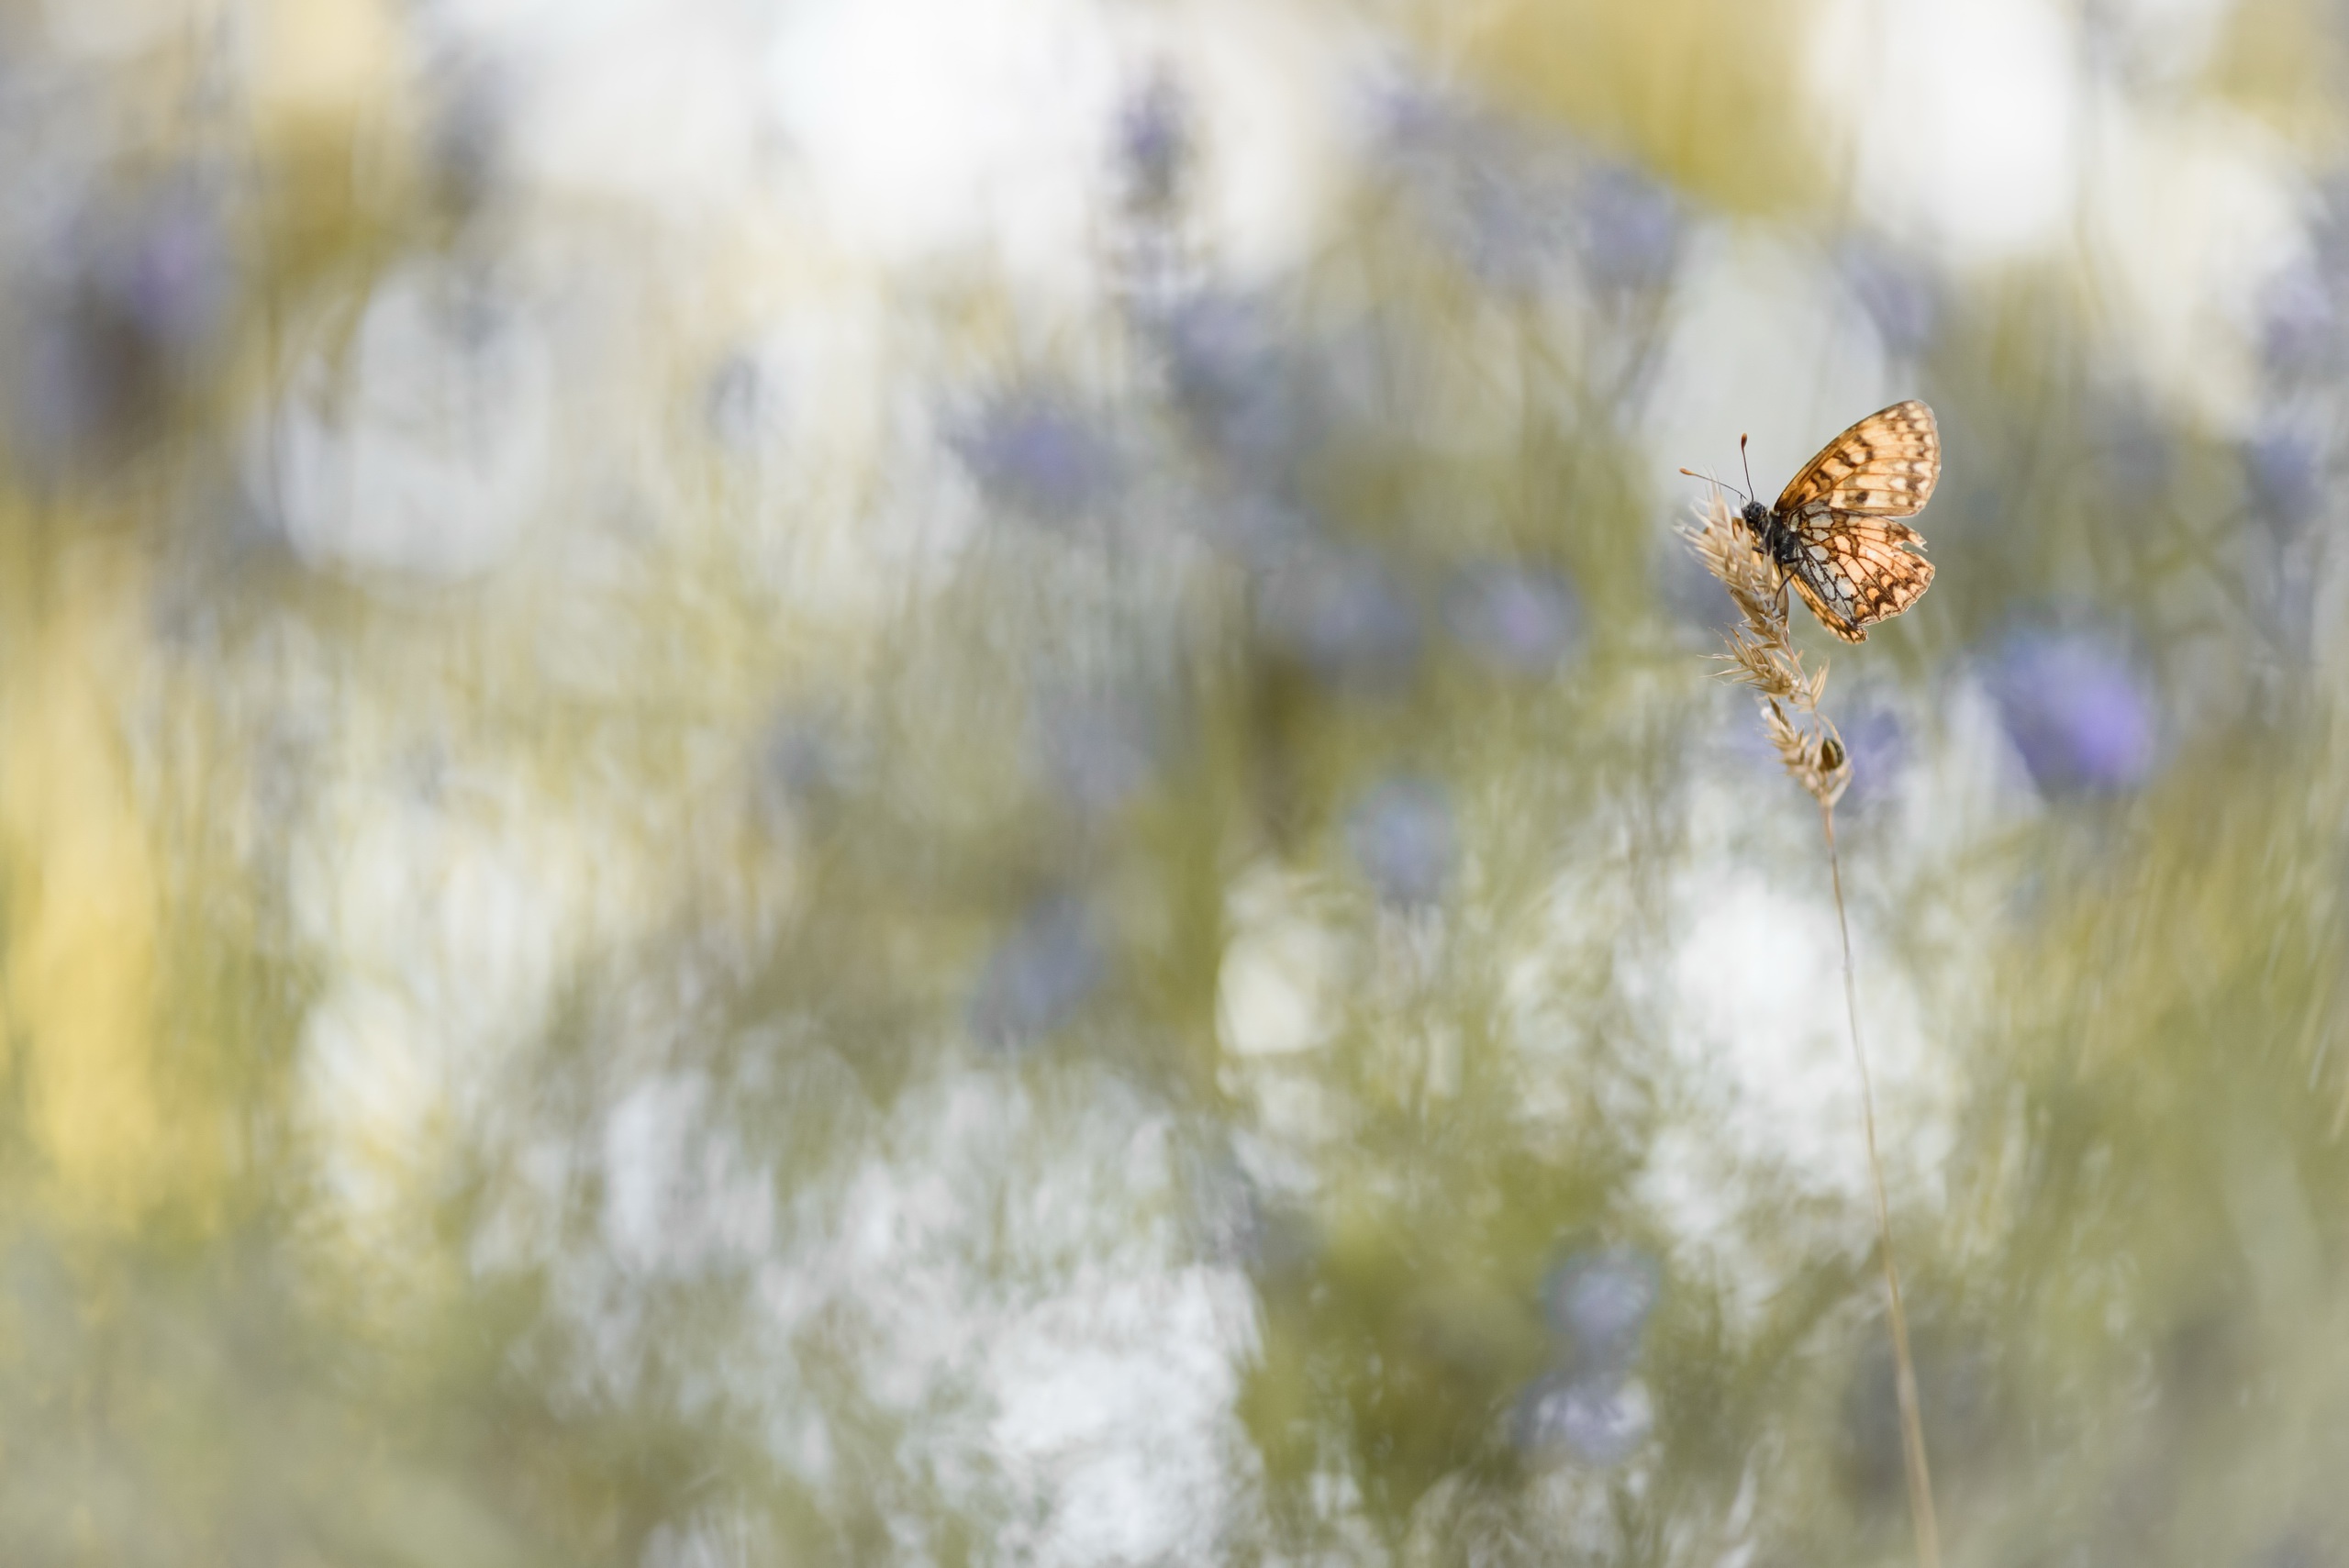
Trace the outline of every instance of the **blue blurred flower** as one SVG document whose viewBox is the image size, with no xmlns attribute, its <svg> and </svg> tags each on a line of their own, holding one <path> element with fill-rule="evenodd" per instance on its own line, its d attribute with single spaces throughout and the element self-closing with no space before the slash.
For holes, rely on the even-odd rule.
<svg viewBox="0 0 2349 1568">
<path fill-rule="evenodd" d="M 991 499 L 1047 522 L 1069 522 L 1105 500 L 1122 475 L 1118 454 L 1108 439 L 1062 399 L 1047 393 L 1025 392 L 997 399 L 949 437 L 949 442 Z"/>
<path fill-rule="evenodd" d="M 1116 809 L 1143 786 L 1153 769 L 1153 740 L 1149 714 L 1139 703 L 1101 696 L 1048 698 L 1042 705 L 1037 741 L 1044 769 L 1056 793 L 1085 816 L 1099 817 Z"/>
<path fill-rule="evenodd" d="M 1173 73 L 1163 67 L 1153 72 L 1140 92 L 1122 108 L 1117 128 L 1117 154 L 1130 201 L 1138 207 L 1161 210 L 1178 202 L 1193 152 L 1192 107 L 1187 95 Z"/>
<path fill-rule="evenodd" d="M 2093 633 L 2022 630 L 2010 634 L 1988 662 L 1987 684 L 2033 780 L 2044 793 L 2110 793 L 2134 788 L 2150 778 L 2158 757 L 2154 695 L 2134 663 L 2114 641 Z"/>
<path fill-rule="evenodd" d="M 1934 1463 L 1960 1468 L 1995 1449 L 2001 1434 L 1995 1360 L 1976 1342 L 1955 1337 L 1946 1326 L 1920 1325 L 1913 1339 L 1913 1369 Z M 1847 1478 L 1863 1496 L 1890 1500 L 1902 1495 L 1906 1476 L 1898 1387 L 1898 1364 L 1888 1336 L 1871 1331 L 1860 1349 L 1842 1397 L 1841 1443 Z"/>
<path fill-rule="evenodd" d="M 1369 550 L 1310 547 L 1297 552 L 1267 576 L 1259 606 L 1260 622 L 1268 639 L 1306 664 L 1316 675 L 1333 685 L 1358 691 L 1389 691 L 1407 681 L 1416 667 L 1423 641 L 1418 604 L 1382 561 Z"/>
<path fill-rule="evenodd" d="M 1837 728 L 1851 762 L 1851 781 L 1841 804 L 1853 810 L 1865 809 L 1891 797 L 1910 754 L 1908 732 L 1897 715 L 1887 707 L 1864 704 L 1850 711 Z"/>
<path fill-rule="evenodd" d="M 1853 239 L 1838 249 L 1838 262 L 1844 280 L 1872 320 L 1887 350 L 1898 357 L 1911 357 L 1931 345 L 1939 325 L 1942 305 L 1932 277 L 1922 270 L 1872 242 Z"/>
<path fill-rule="evenodd" d="M 1649 1320 L 1661 1296 L 1662 1269 L 1653 1257 L 1628 1248 L 1603 1248 L 1575 1252 L 1557 1266 L 1545 1283 L 1542 1293 L 1547 1320 L 1570 1349 L 1572 1362 L 1580 1372 L 1623 1371 L 1635 1360 Z"/>
<path fill-rule="evenodd" d="M 972 1031 L 982 1043 L 998 1050 L 1015 1050 L 1041 1039 L 1066 1023 L 1101 982 L 1105 961 L 1084 905 L 1067 895 L 1051 895 L 1034 903 L 990 957 L 980 976 L 967 1013 Z"/>
<path fill-rule="evenodd" d="M 769 731 L 763 758 L 766 777 L 791 800 L 806 801 L 842 795 L 851 787 L 859 768 L 836 723 L 813 714 L 796 713 L 777 717 Z"/>
<path fill-rule="evenodd" d="M 1553 572 L 1495 562 L 1471 567 L 1455 579 L 1444 597 L 1444 619 L 1453 637 L 1480 660 L 1503 673 L 1540 676 L 1553 672 L 1572 651 L 1580 635 L 1582 614 L 1579 602 L 1567 580 Z"/>
<path fill-rule="evenodd" d="M 1608 164 L 1593 171 L 1584 181 L 1579 193 L 1581 256 L 1586 277 L 1601 289 L 1620 290 L 1650 285 L 1667 278 L 1679 248 L 1682 218 L 1678 202 L 1669 189 L 1636 169 Z"/>
<path fill-rule="evenodd" d="M 204 346 L 220 328 L 233 291 L 232 261 L 217 210 L 211 200 L 194 190 L 173 192 L 142 212 L 118 237 L 110 250 L 112 277 L 100 284 L 140 331 L 173 352 L 185 353 Z"/>
<path fill-rule="evenodd" d="M 1563 188 L 1551 188 L 1529 172 L 1497 161 L 1464 162 L 1454 173 L 1451 194 L 1451 239 L 1462 258 L 1477 275 L 1497 288 L 1523 291 L 1538 288 L 1566 247 L 1570 232 Z"/>
<path fill-rule="evenodd" d="M 1539 1457 L 1563 1456 L 1597 1468 L 1615 1465 L 1631 1457 L 1653 1429 L 1653 1403 L 1639 1381 L 1584 1376 L 1561 1370 L 1544 1374 L 1529 1386 L 1517 1407 L 1514 1436 L 1520 1448 Z"/>
<path fill-rule="evenodd" d="M 703 391 L 704 412 L 711 435 L 720 446 L 736 452 L 754 451 L 772 426 L 776 397 L 768 377 L 755 358 L 745 352 L 733 352 L 724 357 L 710 373 Z"/>
<path fill-rule="evenodd" d="M 436 88 L 426 134 L 426 155 L 441 199 L 458 217 L 471 216 L 495 192 L 503 151 L 513 110 L 513 93 L 506 73 L 482 59 L 452 53 L 432 61 L 428 79 Z"/>
<path fill-rule="evenodd" d="M 2288 375 L 2319 370 L 2334 359 L 2340 311 L 2323 276 L 2312 265 L 2301 264 L 2288 269 L 2267 284 L 2260 302 L 2260 344 L 2268 369 Z"/>
<path fill-rule="evenodd" d="M 2254 511 L 2281 534 L 2295 534 L 2315 516 L 2322 503 L 2324 488 L 2324 454 L 2315 440 L 2290 429 L 2272 428 L 2243 443 L 2242 457 Z"/>
<path fill-rule="evenodd" d="M 1251 566 L 1268 571 L 1297 555 L 1314 532 L 1313 522 L 1302 510 L 1259 490 L 1250 489 L 1213 500 L 1197 515 L 1197 527 L 1203 539 Z"/>
<path fill-rule="evenodd" d="M 88 210 L 60 237 L 43 274 L 27 286 L 27 336 L 17 349 L 17 419 L 28 456 L 37 462 L 69 462 L 143 433 L 181 376 L 193 367 L 224 327 L 236 287 L 233 261 L 217 197 L 184 182 L 124 205 Z"/>
<path fill-rule="evenodd" d="M 1308 438 L 1305 406 L 1297 384 L 1297 371 L 1262 304 L 1228 294 L 1206 293 L 1187 297 L 1153 326 L 1175 406 L 1196 437 L 1226 462 L 1262 482 L 1277 482 Z"/>
<path fill-rule="evenodd" d="M 1457 854 L 1455 826 L 1447 793 L 1439 782 L 1419 776 L 1398 775 L 1380 781 L 1364 793 L 1350 815 L 1346 826 L 1347 842 L 1357 862 L 1383 900 L 1398 905 L 1422 905 L 1439 900 L 1450 880 Z"/>
<path fill-rule="evenodd" d="M 2170 482 L 2176 462 L 2169 429 L 2149 411 L 2128 401 L 2102 403 L 2091 410 L 2088 422 L 2109 495 L 2116 512 L 2154 504 Z"/>
<path fill-rule="evenodd" d="M 1523 128 L 1477 106 L 1413 86 L 1400 86 L 1383 95 L 1378 109 L 1378 143 L 1420 219 L 1441 243 L 1486 283 L 1498 288 L 1527 291 L 1542 284 L 1574 239 L 1575 208 L 1564 150 L 1544 147 Z"/>
</svg>

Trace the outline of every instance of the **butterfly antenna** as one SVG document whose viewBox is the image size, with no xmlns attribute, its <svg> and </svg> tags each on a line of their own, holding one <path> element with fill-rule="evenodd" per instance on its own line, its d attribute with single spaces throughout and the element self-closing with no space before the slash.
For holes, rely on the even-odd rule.
<svg viewBox="0 0 2349 1568">
<path fill-rule="evenodd" d="M 1738 490 L 1737 486 L 1720 480 L 1710 473 L 1701 473 L 1683 466 L 1677 471 L 1684 475 L 1703 479 L 1720 488 L 1726 488 L 1743 496 L 1745 493 Z"/>
<path fill-rule="evenodd" d="M 1741 432 L 1740 449 L 1741 454 L 1741 462 L 1743 466 L 1750 492 L 1752 484 L 1750 464 L 1747 456 L 1748 435 Z"/>
</svg>

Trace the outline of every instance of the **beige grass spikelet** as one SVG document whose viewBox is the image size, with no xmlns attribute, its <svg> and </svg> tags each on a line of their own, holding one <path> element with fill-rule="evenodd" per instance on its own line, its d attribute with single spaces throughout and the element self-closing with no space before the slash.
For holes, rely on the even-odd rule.
<svg viewBox="0 0 2349 1568">
<path fill-rule="evenodd" d="M 1716 490 L 1698 506 L 1697 523 L 1681 530 L 1711 573 L 1723 584 L 1742 619 L 1726 635 L 1725 673 L 1753 689 L 1761 705 L 1765 731 L 1790 775 L 1824 807 L 1836 803 L 1851 781 L 1851 762 L 1835 728 L 1820 708 L 1828 673 L 1824 662 L 1808 671 L 1791 638 L 1785 581 L 1737 513 Z"/>
</svg>

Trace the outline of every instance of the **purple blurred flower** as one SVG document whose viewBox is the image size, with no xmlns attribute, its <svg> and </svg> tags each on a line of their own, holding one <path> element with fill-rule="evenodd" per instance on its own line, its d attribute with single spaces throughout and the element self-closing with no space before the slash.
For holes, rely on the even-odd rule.
<svg viewBox="0 0 2349 1568">
<path fill-rule="evenodd" d="M 755 358 L 745 352 L 729 353 L 711 373 L 703 390 L 704 413 L 712 437 L 724 448 L 740 453 L 754 450 L 770 428 L 774 414 L 774 394 L 768 378 Z"/>
<path fill-rule="evenodd" d="M 2009 732 L 2036 784 L 2045 793 L 2108 793 L 2128 790 L 2144 783 L 2154 772 L 2158 749 L 2154 693 L 2131 660 L 2110 639 L 2089 633 L 2025 630 L 2010 634 L 1989 661 L 1986 680 Z"/>
<path fill-rule="evenodd" d="M 2338 306 L 2322 275 L 2310 264 L 2292 266 L 2269 283 L 2260 301 L 2260 335 L 2262 352 L 2269 369 L 2287 375 L 2320 370 L 2334 357 L 2339 319 Z"/>
<path fill-rule="evenodd" d="M 1517 1407 L 1514 1434 L 1520 1449 L 1540 1456 L 1561 1456 L 1595 1467 L 1609 1467 L 1629 1459 L 1646 1440 L 1653 1427 L 1653 1401 L 1639 1381 L 1583 1377 L 1560 1370 L 1543 1375 L 1530 1385 Z"/>
<path fill-rule="evenodd" d="M 1137 207 L 1158 211 L 1174 206 L 1180 198 L 1193 154 L 1192 106 L 1180 82 L 1163 66 L 1152 72 L 1139 93 L 1123 107 L 1117 128 L 1118 161 L 1125 180 L 1129 200 Z"/>
<path fill-rule="evenodd" d="M 1186 299 L 1155 326 L 1175 406 L 1196 436 L 1231 466 L 1265 480 L 1276 479 L 1308 439 L 1307 420 L 1292 362 L 1262 305 L 1226 294 L 1203 294 Z"/>
<path fill-rule="evenodd" d="M 1032 392 L 1011 395 L 994 402 L 948 440 L 990 498 L 1047 522 L 1070 522 L 1104 499 L 1120 478 L 1120 463 L 1110 441 L 1065 403 L 1052 395 Z"/>
<path fill-rule="evenodd" d="M 1561 149 L 1545 149 L 1523 128 L 1475 104 L 1407 83 L 1384 92 L 1376 106 L 1378 145 L 1420 220 L 1441 243 L 1485 282 L 1497 288 L 1526 291 L 1542 284 L 1574 239 L 1572 191 Z"/>
<path fill-rule="evenodd" d="M 1624 290 L 1656 284 L 1669 276 L 1678 248 L 1682 223 L 1679 205 L 1669 189 L 1635 169 L 1609 164 L 1587 175 L 1579 193 L 1581 251 L 1586 276 L 1601 289 Z"/>
<path fill-rule="evenodd" d="M 1235 495 L 1219 498 L 1208 505 L 1198 516 L 1197 528 L 1208 541 L 1251 566 L 1269 570 L 1296 555 L 1314 532 L 1312 521 L 1297 508 L 1261 491 L 1246 490 Z"/>
<path fill-rule="evenodd" d="M 1571 1345 L 1574 1364 L 1580 1370 L 1612 1369 L 1619 1373 L 1635 1359 L 1649 1319 L 1661 1296 L 1662 1269 L 1653 1258 L 1625 1247 L 1583 1251 L 1569 1257 L 1553 1272 L 1543 1287 L 1544 1312 L 1553 1329 Z"/>
<path fill-rule="evenodd" d="M 1442 784 L 1431 779 L 1399 774 L 1374 784 L 1355 806 L 1345 827 L 1348 844 L 1363 872 L 1384 900 L 1397 905 L 1429 904 L 1440 898 L 1451 876 L 1456 857 L 1456 835 L 1450 803 Z"/>
<path fill-rule="evenodd" d="M 1105 960 L 1083 905 L 1066 895 L 1052 895 L 1035 902 L 990 957 L 980 976 L 967 1013 L 971 1029 L 982 1043 L 998 1050 L 1015 1050 L 1039 1040 L 1066 1023 L 1100 983 Z"/>
<path fill-rule="evenodd" d="M 1528 291 L 1542 285 L 1570 239 L 1564 189 L 1530 171 L 1496 161 L 1464 163 L 1453 176 L 1450 200 L 1452 242 L 1471 269 L 1490 285 L 1505 290 Z"/>
<path fill-rule="evenodd" d="M 2101 405 L 2092 412 L 2089 422 L 2096 449 L 2113 497 L 2126 506 L 2150 504 L 2169 483 L 2175 465 L 2172 439 L 2166 427 L 2144 408 L 2127 402 Z"/>
<path fill-rule="evenodd" d="M 1554 671 L 1573 649 L 1581 632 L 1581 607 L 1572 587 L 1561 575 L 1544 569 L 1488 562 L 1462 572 L 1444 596 L 1444 619 L 1453 637 L 1485 663 L 1508 673 L 1542 676 Z"/>
<path fill-rule="evenodd" d="M 86 211 L 59 239 L 46 275 L 26 287 L 28 324 L 17 351 L 17 420 L 29 456 L 37 462 L 70 462 L 140 434 L 158 413 L 176 379 L 191 369 L 221 332 L 234 295 L 234 266 L 217 201 L 211 194 L 180 183 L 133 204 Z"/>
<path fill-rule="evenodd" d="M 2323 453 L 2315 441 L 2291 429 L 2273 428 L 2255 437 L 2243 445 L 2242 455 L 2254 507 L 2261 517 L 2284 535 L 2295 534 L 2313 517 L 2322 503 L 2324 487 Z"/>
<path fill-rule="evenodd" d="M 805 713 L 778 717 L 768 733 L 763 760 L 766 777 L 791 800 L 809 800 L 840 795 L 851 786 L 858 768 L 834 722 Z"/>
<path fill-rule="evenodd" d="M 1838 262 L 1846 283 L 1871 318 L 1887 350 L 1903 359 L 1916 354 L 1931 344 L 1938 328 L 1942 306 L 1931 275 L 1874 243 L 1854 239 L 1839 249 Z"/>
<path fill-rule="evenodd" d="M 1097 817 L 1111 812 L 1142 788 L 1152 770 L 1152 738 L 1148 714 L 1139 704 L 1096 696 L 1049 699 L 1042 704 L 1037 746 L 1046 773 L 1058 795 L 1083 814 Z"/>
<path fill-rule="evenodd" d="M 2000 1432 L 1996 1362 L 1979 1344 L 1954 1337 L 1946 1327 L 1920 1325 L 1913 1340 L 1913 1371 L 1935 1461 L 1962 1465 L 1996 1447 Z M 1847 1478 L 1863 1496 L 1887 1500 L 1902 1495 L 1905 1478 L 1897 1363 L 1888 1335 L 1876 1329 L 1862 1344 L 1842 1400 L 1841 1443 Z"/>
<path fill-rule="evenodd" d="M 440 197 L 456 215 L 467 217 L 481 207 L 495 191 L 512 109 L 512 87 L 504 72 L 481 60 L 452 56 L 437 61 L 428 78 L 439 86 L 428 128 L 426 151 Z"/>
<path fill-rule="evenodd" d="M 1851 782 L 1842 801 L 1852 810 L 1865 809 L 1890 797 L 1910 754 L 1907 730 L 1894 711 L 1879 706 L 1862 706 L 1851 711 L 1837 727 L 1852 764 Z"/>
<path fill-rule="evenodd" d="M 1268 575 L 1258 612 L 1266 637 L 1333 685 L 1362 691 L 1391 690 L 1407 681 L 1419 662 L 1422 637 L 1418 606 L 1385 563 L 1366 550 L 1308 549 L 1298 552 Z"/>
</svg>

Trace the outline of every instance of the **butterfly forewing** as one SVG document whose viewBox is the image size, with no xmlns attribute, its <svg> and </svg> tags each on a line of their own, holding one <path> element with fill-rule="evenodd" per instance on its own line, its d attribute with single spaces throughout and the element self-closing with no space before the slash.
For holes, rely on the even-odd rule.
<svg viewBox="0 0 2349 1568">
<path fill-rule="evenodd" d="M 1898 518 L 1913 515 L 1929 501 L 1940 472 L 1941 453 L 1934 417 L 1927 405 L 1914 399 L 1898 403 L 1856 422 L 1829 443 L 1784 487 L 1776 508 L 1790 519 L 1799 510 L 1820 506 L 1834 511 Z"/>
<path fill-rule="evenodd" d="M 1933 415 L 1924 403 L 1909 399 L 1860 420 L 1831 441 L 1785 487 L 1775 508 L 1776 519 L 1793 537 L 1787 571 L 1806 603 L 1827 628 L 1848 642 L 1865 641 L 1866 625 L 1901 613 L 1920 596 L 1932 579 L 1933 566 L 1906 547 L 1923 548 L 1922 536 L 1898 518 L 1913 515 L 1926 504 L 1939 477 L 1940 450 Z"/>
</svg>

